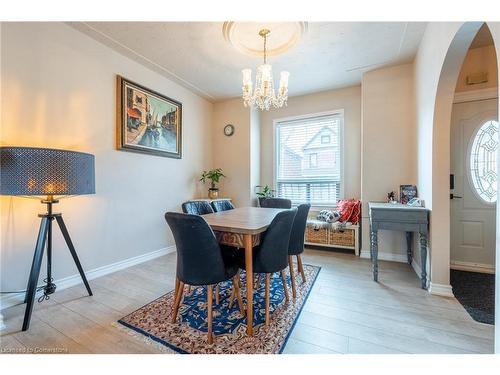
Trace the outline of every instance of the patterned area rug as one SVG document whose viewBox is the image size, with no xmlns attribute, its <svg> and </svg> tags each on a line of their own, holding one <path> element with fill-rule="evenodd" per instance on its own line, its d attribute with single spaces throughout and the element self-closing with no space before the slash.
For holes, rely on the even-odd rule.
<svg viewBox="0 0 500 375">
<path fill-rule="evenodd" d="M 292 298 L 289 273 L 287 279 L 290 298 L 290 302 L 286 303 L 281 277 L 278 272 L 271 277 L 270 296 L 270 324 L 267 329 L 264 324 L 265 312 L 264 275 L 257 291 L 254 292 L 254 336 L 248 337 L 246 333 L 247 326 L 246 317 L 241 315 L 236 300 L 229 309 L 229 297 L 231 293 L 232 282 L 228 281 L 220 284 L 220 303 L 213 306 L 213 323 L 214 343 L 210 346 L 207 341 L 206 304 L 206 287 L 193 287 L 190 293 L 185 292 L 176 324 L 171 323 L 174 292 L 172 291 L 153 301 L 118 321 L 121 324 L 179 353 L 202 354 L 274 354 L 282 352 L 305 302 L 320 270 L 318 266 L 304 265 L 306 282 L 302 284 L 302 278 L 296 272 L 297 299 Z M 245 272 L 242 272 L 241 281 L 243 302 L 246 307 L 245 288 Z"/>
<path fill-rule="evenodd" d="M 476 321 L 493 325 L 494 323 L 495 291 L 495 274 L 490 274 L 452 270 L 450 271 L 450 280 L 454 294 L 457 299 L 464 307 L 471 317 Z"/>
</svg>

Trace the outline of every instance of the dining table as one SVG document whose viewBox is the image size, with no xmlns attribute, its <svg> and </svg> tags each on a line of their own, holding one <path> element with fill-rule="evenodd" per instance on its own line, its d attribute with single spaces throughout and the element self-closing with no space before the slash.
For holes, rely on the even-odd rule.
<svg viewBox="0 0 500 375">
<path fill-rule="evenodd" d="M 259 245 L 262 235 L 267 229 L 276 215 L 284 209 L 253 207 L 242 207 L 203 215 L 203 217 L 215 233 L 219 243 L 237 248 L 245 249 L 246 291 L 247 335 L 253 336 L 253 267 L 252 263 L 253 257 L 253 250 L 255 246 Z"/>
</svg>

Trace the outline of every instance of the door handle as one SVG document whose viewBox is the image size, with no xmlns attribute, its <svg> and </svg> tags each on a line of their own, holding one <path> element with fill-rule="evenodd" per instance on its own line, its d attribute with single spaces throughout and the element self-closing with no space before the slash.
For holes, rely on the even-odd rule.
<svg viewBox="0 0 500 375">
<path fill-rule="evenodd" d="M 454 195 L 452 192 L 450 195 L 450 199 L 461 199 L 464 197 Z"/>
</svg>

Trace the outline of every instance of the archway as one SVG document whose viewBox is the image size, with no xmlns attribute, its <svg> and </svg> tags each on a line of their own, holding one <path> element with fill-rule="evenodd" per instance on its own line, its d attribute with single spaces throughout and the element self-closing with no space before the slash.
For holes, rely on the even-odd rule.
<svg viewBox="0 0 500 375">
<path fill-rule="evenodd" d="M 447 33 L 446 37 L 451 36 L 444 58 L 437 82 L 436 96 L 432 98 L 434 106 L 434 112 L 428 114 L 426 119 L 416 119 L 420 121 L 419 148 L 419 180 L 424 186 L 424 191 L 432 209 L 430 231 L 431 254 L 430 258 L 430 272 L 431 278 L 429 291 L 433 294 L 448 296 L 452 296 L 449 276 L 450 258 L 450 206 L 449 193 L 451 116 L 455 87 L 463 61 L 471 43 L 483 22 L 469 22 L 461 24 L 436 25 L 432 26 L 439 31 Z M 497 59 L 497 66 L 499 66 L 500 27 L 496 23 L 491 24 L 487 23 L 493 37 L 496 49 Z M 497 270 L 500 262 L 500 205 L 497 205 L 496 256 Z M 496 287 L 496 320 L 499 321 L 500 299 L 499 288 Z M 432 147 L 431 155 L 425 155 L 425 141 L 431 141 Z M 496 342 L 497 352 L 499 345 L 498 340 L 500 331 L 497 323 L 496 330 Z M 427 119 L 432 129 L 425 129 L 423 125 Z M 499 275 L 497 271 L 497 287 L 499 284 Z M 426 94 L 423 87 L 420 95 Z M 428 166 L 432 172 L 424 171 Z M 427 81 L 432 82 L 432 78 Z M 427 144 L 427 153 L 429 148 Z"/>
</svg>

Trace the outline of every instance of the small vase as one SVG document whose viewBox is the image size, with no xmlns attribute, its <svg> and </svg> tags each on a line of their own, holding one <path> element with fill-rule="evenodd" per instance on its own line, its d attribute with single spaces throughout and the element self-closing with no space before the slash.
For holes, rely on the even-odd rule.
<svg viewBox="0 0 500 375">
<path fill-rule="evenodd" d="M 208 191 L 208 197 L 211 199 L 217 199 L 219 194 L 219 189 L 217 188 L 210 188 Z"/>
</svg>

